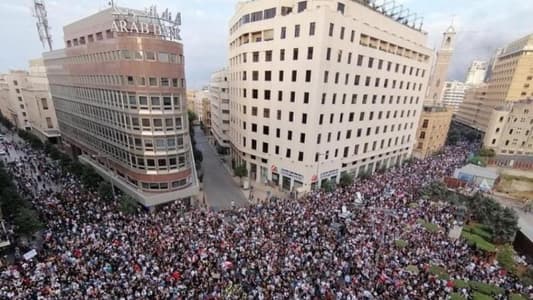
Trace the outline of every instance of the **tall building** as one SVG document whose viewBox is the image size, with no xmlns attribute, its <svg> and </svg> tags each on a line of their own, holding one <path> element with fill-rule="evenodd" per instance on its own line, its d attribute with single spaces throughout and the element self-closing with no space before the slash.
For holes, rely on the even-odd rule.
<svg viewBox="0 0 533 300">
<path fill-rule="evenodd" d="M 416 145 L 412 155 L 418 158 L 425 158 L 439 151 L 445 144 L 453 113 L 453 107 L 447 108 L 443 100 L 443 93 L 450 64 L 454 49 L 456 35 L 454 27 L 450 26 L 444 33 L 440 49 L 436 53 L 435 60 L 429 80 L 426 96 L 427 97 L 422 110 L 418 124 L 416 139 Z"/>
<path fill-rule="evenodd" d="M 533 99 L 512 102 L 500 107 L 493 109 L 489 121 L 489 126 L 484 138 L 484 146 L 490 148 L 494 149 L 496 154 L 524 156 L 529 156 L 533 155 Z"/>
<path fill-rule="evenodd" d="M 449 68 L 455 45 L 456 32 L 452 25 L 443 34 L 443 38 L 439 49 L 436 54 L 435 62 L 432 69 L 427 91 L 425 104 L 432 104 L 434 105 L 442 103 L 442 94 L 445 82 L 446 82 Z"/>
<path fill-rule="evenodd" d="M 202 122 L 203 130 L 206 135 L 211 135 L 211 107 L 209 95 L 209 92 L 205 93 L 204 92 L 204 96 L 202 99 L 202 104 L 201 102 L 202 108 Z"/>
<path fill-rule="evenodd" d="M 454 113 L 458 111 L 460 105 L 463 101 L 465 95 L 465 91 L 467 86 L 462 82 L 456 81 L 446 81 L 444 87 L 442 99 L 443 105 L 448 108 Z"/>
<path fill-rule="evenodd" d="M 34 59 L 29 62 L 29 72 L 21 70 L 11 71 L 6 74 L 0 75 L 0 111 L 8 119 L 19 129 L 24 129 L 32 132 L 44 142 L 49 141 L 53 143 L 57 143 L 60 136 L 54 106 L 49 93 L 48 82 L 44 66 L 42 59 Z"/>
<path fill-rule="evenodd" d="M 533 34 L 510 43 L 498 53 L 494 60 L 491 70 L 491 75 L 486 85 L 468 91 L 465 96 L 465 99 L 458 112 L 457 119 L 464 124 L 485 132 L 489 126 L 489 120 L 493 109 L 498 107 L 505 106 L 510 102 L 526 99 L 533 97 Z"/>
<path fill-rule="evenodd" d="M 63 139 L 81 161 L 94 167 L 98 173 L 145 206 L 150 207 L 177 200 L 188 202 L 198 191 L 198 184 L 188 131 L 183 48 L 179 34 L 179 19 L 174 23 L 168 15 L 160 16 L 154 10 L 144 11 L 117 7 L 113 6 L 64 27 L 65 49 L 45 53 L 44 57 L 52 95 Z"/>
<path fill-rule="evenodd" d="M 410 157 L 428 79 L 431 50 L 426 47 L 427 35 L 406 20 L 392 18 L 376 9 L 367 1 L 331 1 L 317 0 L 303 1 L 291 0 L 281 1 L 259 0 L 238 3 L 230 25 L 229 49 L 230 109 L 232 156 L 234 164 L 246 164 L 251 179 L 280 186 L 284 190 L 307 190 L 315 188 L 325 180 L 338 181 L 342 173 L 347 172 L 357 175 L 392 166 Z"/>
<path fill-rule="evenodd" d="M 214 142 L 219 152 L 225 154 L 229 153 L 230 145 L 230 140 L 229 136 L 230 128 L 230 112 L 229 88 L 228 73 L 227 69 L 223 69 L 212 74 L 209 86 L 209 100 L 211 107 L 211 131 L 214 138 Z"/>
<path fill-rule="evenodd" d="M 471 86 L 476 86 L 484 82 L 485 80 L 488 69 L 488 63 L 485 61 L 474 60 L 471 64 L 468 70 L 465 82 L 466 85 Z"/>
</svg>

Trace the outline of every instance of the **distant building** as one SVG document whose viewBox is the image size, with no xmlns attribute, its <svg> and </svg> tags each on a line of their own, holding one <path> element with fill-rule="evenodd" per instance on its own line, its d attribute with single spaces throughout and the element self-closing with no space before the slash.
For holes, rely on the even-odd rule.
<svg viewBox="0 0 533 300">
<path fill-rule="evenodd" d="M 211 132 L 214 138 L 214 142 L 219 152 L 229 154 L 230 146 L 230 140 L 229 136 L 230 132 L 230 110 L 229 87 L 228 74 L 227 69 L 223 69 L 212 74 L 209 86 L 209 96 L 211 108 Z"/>
<path fill-rule="evenodd" d="M 416 141 L 415 147 L 413 151 L 413 155 L 418 158 L 424 158 L 438 152 L 445 144 L 452 117 L 453 111 L 452 107 L 447 108 L 443 100 L 443 93 L 446 87 L 445 82 L 453 53 L 456 35 L 455 29 L 451 25 L 443 34 L 441 48 L 437 51 L 433 68 L 430 76 L 426 98 L 417 128 Z"/>
<path fill-rule="evenodd" d="M 511 102 L 504 106 L 493 109 L 488 123 L 489 125 L 485 134 L 484 141 L 484 146 L 488 148 L 494 149 L 498 156 L 513 156 L 515 161 L 522 158 L 530 158 L 529 161 L 533 161 L 533 126 L 533 100 L 525 100 Z M 504 157 L 500 157 L 501 161 Z"/>
<path fill-rule="evenodd" d="M 478 85 L 484 82 L 485 80 L 488 68 L 488 63 L 485 61 L 474 60 L 469 67 L 465 82 L 466 85 L 473 86 Z"/>
<path fill-rule="evenodd" d="M 30 131 L 38 137 L 44 142 L 49 141 L 53 143 L 57 143 L 60 136 L 59 128 L 53 103 L 51 99 L 45 67 L 42 59 L 34 59 L 29 62 L 29 72 L 25 71 L 11 71 L 6 74 L 0 75 L 0 112 L 8 119 L 19 129 L 24 129 Z"/>
<path fill-rule="evenodd" d="M 444 106 L 452 110 L 453 113 L 457 112 L 461 103 L 462 103 L 465 95 L 465 90 L 467 86 L 463 82 L 455 81 L 446 81 L 444 87 L 442 99 Z"/>
<path fill-rule="evenodd" d="M 424 106 L 421 116 L 419 126 L 417 132 L 417 145 L 416 145 L 413 153 L 416 158 L 425 158 L 441 150 L 446 141 L 452 117 L 452 114 L 450 110 L 443 107 L 433 106 Z"/>
<path fill-rule="evenodd" d="M 533 98 L 533 33 L 527 36 L 512 42 L 500 51 L 493 60 L 494 62 L 491 69 L 491 75 L 486 84 L 475 88 L 466 92 L 465 99 L 458 112 L 457 117 L 458 121 L 485 133 L 489 125 L 489 119 L 493 109 L 501 106 L 505 106 L 511 102 Z"/>
<path fill-rule="evenodd" d="M 207 135 L 211 135 L 211 108 L 209 96 L 209 93 L 205 93 L 201 103 L 202 109 L 202 117 L 201 119 L 204 132 Z"/>
</svg>

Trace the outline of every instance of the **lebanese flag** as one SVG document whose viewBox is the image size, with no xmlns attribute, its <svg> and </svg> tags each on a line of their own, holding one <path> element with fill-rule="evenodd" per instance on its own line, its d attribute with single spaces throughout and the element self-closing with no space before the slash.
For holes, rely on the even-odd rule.
<svg viewBox="0 0 533 300">
<path fill-rule="evenodd" d="M 181 278 L 181 273 L 177 271 L 176 271 L 172 273 L 172 278 L 177 281 L 179 281 Z"/>
</svg>

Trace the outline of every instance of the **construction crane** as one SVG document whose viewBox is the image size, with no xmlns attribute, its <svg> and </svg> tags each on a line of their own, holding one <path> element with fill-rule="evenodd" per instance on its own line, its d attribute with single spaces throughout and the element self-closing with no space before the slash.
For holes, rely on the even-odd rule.
<svg viewBox="0 0 533 300">
<path fill-rule="evenodd" d="M 48 24 L 47 12 L 44 4 L 44 0 L 34 0 L 34 6 L 33 15 L 37 20 L 36 25 L 40 40 L 43 45 L 45 49 L 47 44 L 50 52 L 52 49 L 52 37 L 50 32 L 50 28 Z"/>
</svg>

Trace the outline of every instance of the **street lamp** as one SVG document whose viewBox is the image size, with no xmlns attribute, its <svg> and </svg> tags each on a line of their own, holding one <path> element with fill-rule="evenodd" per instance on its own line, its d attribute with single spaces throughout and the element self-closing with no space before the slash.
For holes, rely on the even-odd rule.
<svg viewBox="0 0 533 300">
<path fill-rule="evenodd" d="M 320 158 L 321 156 L 325 156 L 325 153 L 321 153 L 319 152 L 315 155 L 317 155 L 317 159 L 316 174 L 316 189 L 318 190 L 320 187 L 320 176 L 319 172 L 320 162 Z"/>
</svg>

